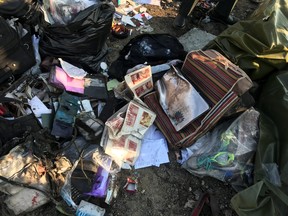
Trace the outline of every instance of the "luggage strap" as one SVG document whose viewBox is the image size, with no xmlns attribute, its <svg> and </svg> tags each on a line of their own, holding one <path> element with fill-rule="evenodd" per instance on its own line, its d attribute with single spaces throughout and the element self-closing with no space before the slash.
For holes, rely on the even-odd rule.
<svg viewBox="0 0 288 216">
<path fill-rule="evenodd" d="M 218 216 L 219 214 L 219 207 L 217 203 L 217 201 L 214 195 L 210 192 L 204 192 L 196 203 L 196 207 L 194 208 L 192 213 L 191 216 L 199 216 L 205 204 L 209 204 L 210 208 L 211 208 L 212 216 Z"/>
</svg>

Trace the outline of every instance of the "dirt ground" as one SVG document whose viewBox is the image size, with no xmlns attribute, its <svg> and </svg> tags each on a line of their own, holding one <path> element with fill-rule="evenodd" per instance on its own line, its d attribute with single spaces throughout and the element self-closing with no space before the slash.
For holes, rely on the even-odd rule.
<svg viewBox="0 0 288 216">
<path fill-rule="evenodd" d="M 229 185 L 209 177 L 199 178 L 194 176 L 181 167 L 176 161 L 174 153 L 170 151 L 169 155 L 170 159 L 170 163 L 155 167 L 145 168 L 137 170 L 122 170 L 119 174 L 117 181 L 119 187 L 119 191 L 116 199 L 114 199 L 110 206 L 106 205 L 106 215 L 113 216 L 190 216 L 195 205 L 202 193 L 209 190 L 215 193 L 220 211 L 220 215 L 227 216 L 237 215 L 230 206 L 230 199 L 236 193 Z M 175 30 L 172 26 L 173 20 L 177 13 L 179 2 L 167 0 L 160 3 L 162 7 L 147 5 L 147 12 L 154 17 L 148 22 L 154 30 L 152 33 L 169 33 L 174 36 L 179 37 L 195 26 L 212 34 L 217 35 L 227 27 L 222 24 L 213 22 L 196 24 L 190 16 L 187 20 L 187 25 L 185 29 L 179 30 Z M 125 39 L 115 39 L 112 35 L 108 38 L 107 43 L 109 48 L 108 63 L 110 63 L 116 59 L 119 52 L 127 42 L 140 33 L 133 29 L 132 35 Z M 248 0 L 239 0 L 232 14 L 241 19 L 244 19 L 252 13 L 257 6 Z M 136 172 L 139 176 L 138 189 L 136 193 L 132 194 L 127 193 L 123 188 L 126 182 L 127 177 Z M 49 204 L 25 215 L 34 216 L 51 216 L 62 215 L 55 209 L 53 204 Z M 201 214 L 209 216 L 212 215 L 210 208 L 206 206 Z"/>
</svg>

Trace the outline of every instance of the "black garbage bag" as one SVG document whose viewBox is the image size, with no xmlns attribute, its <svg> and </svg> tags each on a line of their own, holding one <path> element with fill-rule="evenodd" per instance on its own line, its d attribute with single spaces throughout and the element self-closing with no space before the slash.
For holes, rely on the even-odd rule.
<svg viewBox="0 0 288 216">
<path fill-rule="evenodd" d="M 13 119 L 7 119 L 0 115 L 0 155 L 3 155 L 4 151 L 6 153 L 11 150 L 11 146 L 5 144 L 14 139 L 18 138 L 20 139 L 27 136 L 27 134 L 38 131 L 42 128 L 37 119 L 31 109 L 31 114 L 23 115 L 14 115 L 21 109 L 26 109 L 25 104 L 21 101 L 16 99 L 5 97 L 1 97 L 0 102 L 3 107 L 8 109 L 8 112 L 4 115 Z M 30 109 L 29 105 L 27 108 Z"/>
<path fill-rule="evenodd" d="M 0 1 L 0 16 L 1 16 L 6 19 L 18 18 L 20 23 L 24 24 L 24 23 L 32 26 L 36 26 L 39 22 L 41 16 L 42 16 L 41 12 L 39 8 L 40 4 L 40 1 L 36 0 L 6 0 L 4 1 Z"/>
<path fill-rule="evenodd" d="M 95 4 L 78 13 L 67 25 L 61 24 L 52 24 L 48 23 L 44 20 L 41 21 L 40 30 L 40 36 L 39 49 L 41 57 L 51 56 L 60 58 L 78 67 L 82 68 L 89 73 L 96 73 L 102 60 L 104 62 L 108 49 L 106 43 L 107 36 L 109 35 L 115 10 L 114 5 L 108 1 L 100 1 Z"/>
<path fill-rule="evenodd" d="M 111 65 L 108 72 L 109 76 L 115 78 L 122 81 L 127 72 L 127 70 L 139 64 L 147 64 L 152 66 L 160 64 L 165 63 L 169 60 L 179 59 L 184 60 L 187 53 L 182 45 L 177 38 L 169 34 L 142 34 L 135 37 L 128 42 L 120 52 L 118 57 Z"/>
</svg>

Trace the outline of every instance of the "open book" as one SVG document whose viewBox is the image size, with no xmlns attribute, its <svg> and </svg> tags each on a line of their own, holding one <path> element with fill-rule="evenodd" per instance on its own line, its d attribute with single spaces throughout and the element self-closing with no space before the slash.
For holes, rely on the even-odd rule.
<svg viewBox="0 0 288 216">
<path fill-rule="evenodd" d="M 139 154 L 141 147 L 141 141 L 144 135 L 148 129 L 153 123 L 156 117 L 155 113 L 154 113 L 144 106 L 133 100 L 129 102 L 126 111 L 126 115 L 124 112 L 120 112 L 114 117 L 109 119 L 105 124 L 108 130 L 108 135 L 104 141 L 105 149 L 105 153 L 113 157 L 113 159 L 120 161 L 124 161 L 132 165 L 134 164 Z"/>
</svg>

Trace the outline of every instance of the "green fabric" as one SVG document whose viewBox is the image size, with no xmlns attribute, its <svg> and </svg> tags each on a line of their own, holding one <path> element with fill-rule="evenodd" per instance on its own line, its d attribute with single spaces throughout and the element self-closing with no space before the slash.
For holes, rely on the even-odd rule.
<svg viewBox="0 0 288 216">
<path fill-rule="evenodd" d="M 208 44 L 206 45 L 204 49 L 213 49 L 217 50 L 223 54 L 247 73 L 252 80 L 264 79 L 268 75 L 276 70 L 282 69 L 288 61 L 288 57 L 287 53 L 288 47 L 287 33 L 288 27 L 288 1 L 284 0 L 267 0 L 258 7 L 250 17 L 229 27 Z"/>
<path fill-rule="evenodd" d="M 234 208 L 238 215 L 243 216 L 287 216 L 288 211 L 287 207 L 288 203 L 287 202 L 288 198 L 287 193 L 285 195 L 282 190 L 272 185 L 265 180 L 257 183 L 247 189 L 244 190 L 235 195 L 231 200 L 232 206 Z M 286 201 L 286 204 L 282 201 Z"/>
<path fill-rule="evenodd" d="M 287 125 L 288 121 L 288 70 L 271 75 L 263 87 L 257 106 L 261 113 L 260 118 L 260 136 L 256 154 L 255 165 L 255 172 L 254 185 L 236 194 L 231 200 L 232 206 L 240 216 L 274 216 L 279 215 L 288 216 L 288 129 Z M 280 174 L 281 184 L 281 188 L 269 182 L 267 175 L 261 166 L 264 164 L 270 164 L 272 163 L 276 163 Z"/>
<path fill-rule="evenodd" d="M 288 70 L 279 74 L 272 76 L 264 86 L 262 90 L 258 105 L 261 110 L 275 123 L 278 134 L 275 135 L 276 140 L 274 140 L 275 147 L 274 150 L 274 158 L 270 158 L 277 162 L 280 168 L 282 168 L 281 173 L 287 173 L 288 169 L 285 170 L 284 167 L 288 168 L 287 167 L 288 163 L 288 129 L 287 125 L 288 121 Z M 258 154 L 265 155 L 266 149 L 260 147 L 261 152 Z M 286 183 L 288 184 L 288 179 L 285 179 Z M 264 139 L 266 146 L 267 141 Z M 270 133 L 269 136 L 273 136 Z"/>
</svg>

